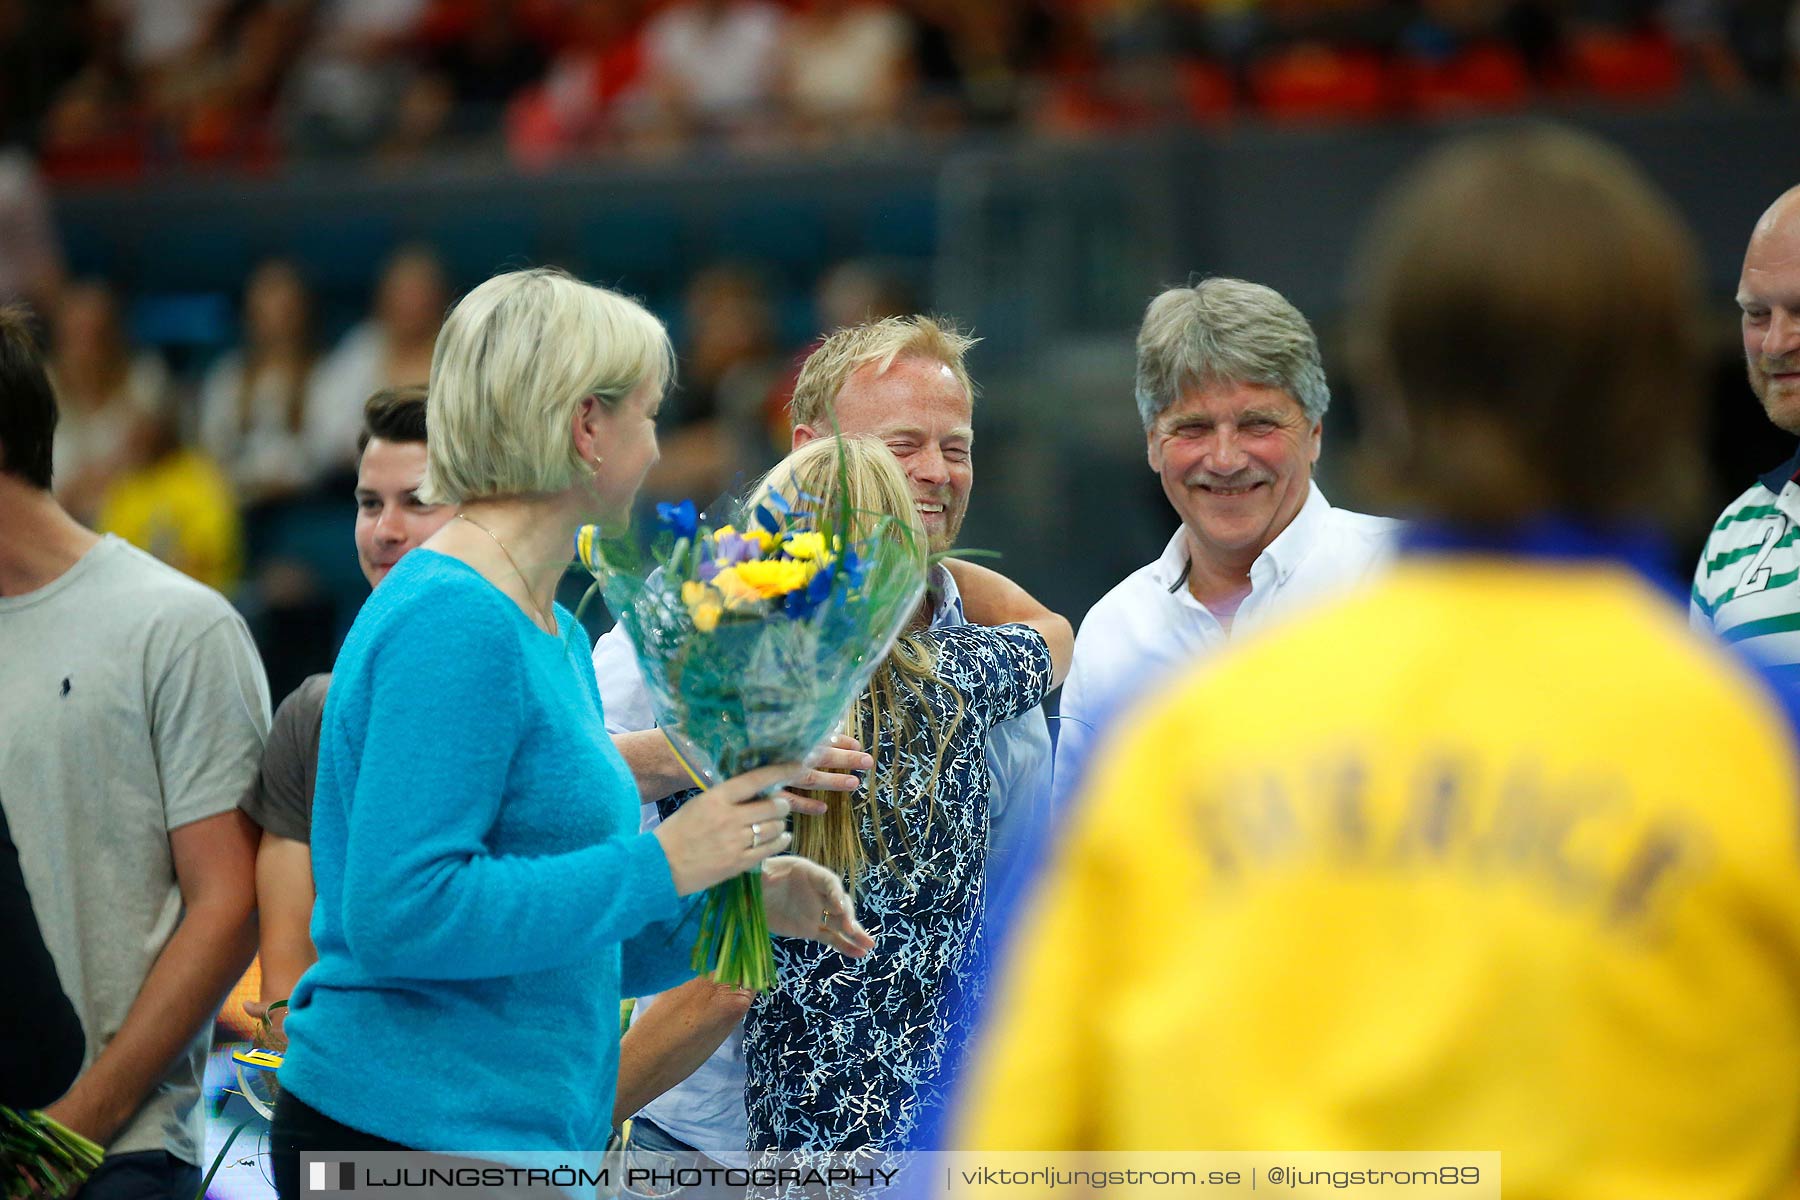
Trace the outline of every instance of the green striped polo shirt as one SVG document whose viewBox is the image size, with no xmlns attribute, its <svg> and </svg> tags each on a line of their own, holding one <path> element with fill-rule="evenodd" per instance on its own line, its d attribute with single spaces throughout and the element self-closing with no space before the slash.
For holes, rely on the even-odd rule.
<svg viewBox="0 0 1800 1200">
<path fill-rule="evenodd" d="M 1800 680 L 1800 481 L 1800 454 L 1764 476 L 1728 506 L 1711 531 L 1695 573 L 1690 601 L 1694 626 L 1715 631 L 1724 641 L 1738 643 L 1782 674 L 1792 673 Z"/>
</svg>

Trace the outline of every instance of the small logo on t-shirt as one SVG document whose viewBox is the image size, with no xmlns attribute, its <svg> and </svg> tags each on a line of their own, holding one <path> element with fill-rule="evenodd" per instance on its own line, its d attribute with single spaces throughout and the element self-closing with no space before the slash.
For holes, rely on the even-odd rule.
<svg viewBox="0 0 1800 1200">
<path fill-rule="evenodd" d="M 72 685 L 71 682 L 71 677 L 66 677 L 61 681 L 60 696 L 65 698 L 70 694 Z"/>
</svg>

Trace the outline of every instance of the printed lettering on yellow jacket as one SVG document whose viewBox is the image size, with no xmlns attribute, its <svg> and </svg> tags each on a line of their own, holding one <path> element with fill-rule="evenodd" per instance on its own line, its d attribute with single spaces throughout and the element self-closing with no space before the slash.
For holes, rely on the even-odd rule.
<svg viewBox="0 0 1800 1200">
<path fill-rule="evenodd" d="M 1609 558 L 1439 554 L 1410 558 L 1383 582 L 1222 656 L 1131 713 L 1118 725 L 1020 923 L 966 1080 L 953 1145 L 994 1149 L 1499 1150 L 1508 1200 L 1682 1200 L 1795 1195 L 1800 1173 L 1800 785 L 1788 708 L 1757 674 L 1685 627 L 1682 612 L 1635 571 Z"/>
</svg>

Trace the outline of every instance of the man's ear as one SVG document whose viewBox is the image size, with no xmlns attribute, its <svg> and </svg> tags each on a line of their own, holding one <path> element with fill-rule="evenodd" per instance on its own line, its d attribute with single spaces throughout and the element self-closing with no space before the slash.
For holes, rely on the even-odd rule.
<svg viewBox="0 0 1800 1200">
<path fill-rule="evenodd" d="M 1146 434 L 1146 455 L 1151 471 L 1160 474 L 1163 456 L 1160 443 L 1156 436 L 1154 430 L 1148 430 Z"/>
<path fill-rule="evenodd" d="M 1319 458 L 1322 447 L 1322 433 L 1323 423 L 1322 419 L 1314 424 L 1311 433 L 1311 461 L 1315 466 Z"/>
<path fill-rule="evenodd" d="M 790 450 L 795 450 L 821 435 L 808 424 L 797 424 L 792 430 Z"/>
</svg>

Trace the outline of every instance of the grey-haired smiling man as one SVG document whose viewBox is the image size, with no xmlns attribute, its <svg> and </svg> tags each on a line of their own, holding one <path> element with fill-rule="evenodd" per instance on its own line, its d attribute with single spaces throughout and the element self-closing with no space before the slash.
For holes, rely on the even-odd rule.
<svg viewBox="0 0 1800 1200">
<path fill-rule="evenodd" d="M 1063 687 L 1055 762 L 1057 795 L 1070 795 L 1097 726 L 1174 667 L 1187 664 L 1295 608 L 1358 581 L 1390 557 L 1396 522 L 1332 507 L 1312 479 L 1330 398 L 1315 334 L 1301 312 L 1269 287 L 1231 278 L 1211 278 L 1191 287 L 1169 288 L 1150 303 L 1137 339 L 1136 402 L 1146 433 L 1148 462 L 1182 524 L 1158 559 L 1129 575 L 1090 610 L 1079 630 L 1071 673 Z"/>
</svg>

